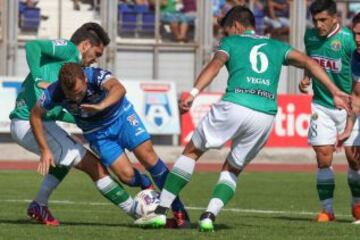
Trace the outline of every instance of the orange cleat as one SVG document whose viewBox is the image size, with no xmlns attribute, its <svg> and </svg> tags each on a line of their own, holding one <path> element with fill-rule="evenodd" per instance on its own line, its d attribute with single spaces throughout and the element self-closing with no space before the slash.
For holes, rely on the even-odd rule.
<svg viewBox="0 0 360 240">
<path fill-rule="evenodd" d="M 353 204 L 352 207 L 352 216 L 353 216 L 355 220 L 360 220 L 360 203 L 356 203 L 358 204 Z"/>
<path fill-rule="evenodd" d="M 325 212 L 326 211 L 322 211 L 316 216 L 315 221 L 318 222 L 330 222 L 335 220 L 335 217 L 333 213 Z"/>
</svg>

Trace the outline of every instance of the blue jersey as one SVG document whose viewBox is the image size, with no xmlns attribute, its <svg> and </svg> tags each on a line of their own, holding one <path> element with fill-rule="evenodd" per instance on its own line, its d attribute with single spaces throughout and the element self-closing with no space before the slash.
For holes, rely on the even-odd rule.
<svg viewBox="0 0 360 240">
<path fill-rule="evenodd" d="M 351 64 L 351 69 L 354 83 L 355 82 L 360 82 L 360 54 L 356 51 L 354 51 L 352 55 Z"/>
<path fill-rule="evenodd" d="M 87 83 L 87 90 L 85 96 L 80 103 L 78 103 L 66 98 L 59 82 L 56 82 L 50 85 L 44 92 L 40 100 L 40 104 L 44 109 L 49 110 L 57 106 L 61 106 L 74 116 L 77 126 L 82 129 L 84 133 L 92 132 L 108 126 L 118 119 L 121 114 L 128 108 L 132 106 L 126 97 L 121 98 L 118 102 L 108 107 L 102 111 L 94 113 L 92 112 L 88 112 L 80 108 L 80 104 L 95 104 L 99 103 L 107 96 L 107 92 L 101 87 L 108 79 L 112 78 L 111 72 L 101 69 L 102 68 L 85 67 L 83 70 L 85 74 Z"/>
</svg>

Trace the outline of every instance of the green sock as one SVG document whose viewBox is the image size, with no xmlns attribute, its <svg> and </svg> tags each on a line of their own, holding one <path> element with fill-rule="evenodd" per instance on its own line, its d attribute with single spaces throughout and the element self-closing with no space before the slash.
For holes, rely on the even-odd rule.
<svg viewBox="0 0 360 240">
<path fill-rule="evenodd" d="M 335 186 L 335 183 L 333 182 L 329 182 L 327 183 L 323 182 L 321 183 L 317 183 L 317 189 L 319 197 L 320 200 L 322 201 L 328 199 L 333 198 Z"/>
<path fill-rule="evenodd" d="M 63 180 L 70 170 L 70 169 L 64 166 L 59 166 L 53 167 L 51 166 L 49 170 L 49 174 L 53 175 L 55 177 L 61 182 Z"/>
<path fill-rule="evenodd" d="M 96 186 L 103 196 L 109 200 L 111 202 L 122 209 L 127 213 L 132 216 L 133 216 L 132 208 L 133 202 L 133 200 L 123 187 L 109 176 L 107 176 L 100 179 L 96 182 Z"/>
</svg>

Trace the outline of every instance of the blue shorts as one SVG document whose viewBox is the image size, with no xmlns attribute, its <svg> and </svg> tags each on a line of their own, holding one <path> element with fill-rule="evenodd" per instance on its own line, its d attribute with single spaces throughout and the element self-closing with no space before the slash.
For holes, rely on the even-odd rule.
<svg viewBox="0 0 360 240">
<path fill-rule="evenodd" d="M 114 162 L 116 160 L 123 154 L 125 149 L 131 151 L 144 142 L 150 139 L 150 136 L 140 118 L 133 108 L 131 107 L 122 113 L 116 121 L 109 126 L 94 132 L 87 134 L 85 134 L 85 138 L 89 141 L 91 149 L 99 156 L 102 163 L 107 167 L 111 166 Z"/>
</svg>

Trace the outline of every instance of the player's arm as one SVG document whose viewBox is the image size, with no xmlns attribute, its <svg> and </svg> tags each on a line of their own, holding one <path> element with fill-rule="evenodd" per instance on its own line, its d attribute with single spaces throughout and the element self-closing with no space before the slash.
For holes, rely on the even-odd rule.
<svg viewBox="0 0 360 240">
<path fill-rule="evenodd" d="M 218 74 L 221 69 L 225 64 L 228 59 L 228 55 L 223 51 L 217 51 L 212 59 L 201 72 L 196 81 L 195 80 L 194 88 L 191 90 L 190 95 L 181 100 L 180 104 L 180 108 L 182 112 L 187 112 L 191 107 L 193 101 L 197 94 L 206 88 L 213 80 Z"/>
<path fill-rule="evenodd" d="M 116 78 L 112 77 L 107 80 L 101 85 L 102 89 L 106 91 L 107 92 L 107 96 L 100 103 L 96 104 L 83 104 L 79 107 L 87 111 L 96 112 L 101 111 L 112 105 L 116 103 L 122 98 L 124 97 L 126 93 L 126 89 L 124 87 Z"/>
<path fill-rule="evenodd" d="M 28 42 L 25 44 L 26 58 L 27 63 L 29 67 L 31 73 L 38 87 L 45 89 L 48 85 L 48 84 L 43 77 L 40 70 L 42 56 L 46 56 L 54 58 L 60 60 L 66 60 L 68 55 L 69 48 L 62 46 L 57 46 L 54 41 L 48 40 L 34 40 Z"/>
<path fill-rule="evenodd" d="M 309 73 L 305 70 L 304 71 L 304 76 L 302 80 L 300 81 L 298 86 L 301 93 L 307 94 L 309 90 L 309 87 L 311 83 L 311 78 Z"/>
<path fill-rule="evenodd" d="M 306 55 L 299 51 L 294 49 L 289 52 L 287 56 L 287 63 L 296 67 L 304 69 L 308 71 L 312 76 L 320 81 L 329 91 L 332 94 L 335 106 L 338 108 L 344 109 L 348 112 L 350 112 L 350 96 L 339 89 L 329 78 L 325 72 L 316 62 Z"/>
<path fill-rule="evenodd" d="M 47 143 L 43 128 L 42 116 L 46 113 L 46 110 L 40 106 L 40 100 L 33 108 L 31 112 L 30 122 L 31 124 L 32 130 L 39 147 L 41 155 L 40 158 L 40 162 L 38 166 L 38 172 L 43 175 L 45 175 L 48 173 L 50 166 L 55 166 L 54 160 L 50 149 Z"/>
</svg>

